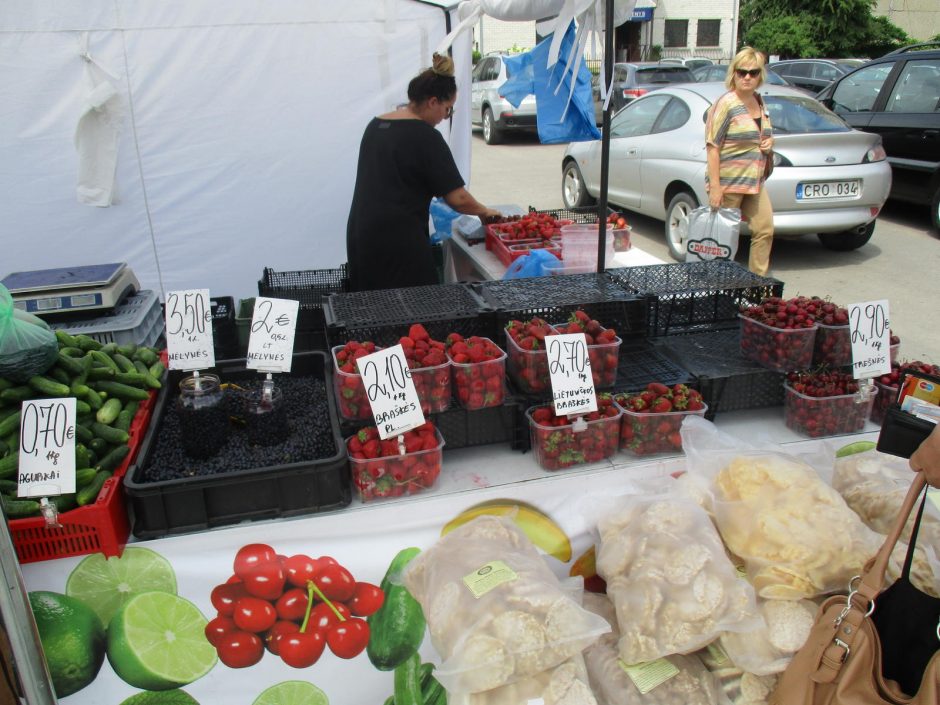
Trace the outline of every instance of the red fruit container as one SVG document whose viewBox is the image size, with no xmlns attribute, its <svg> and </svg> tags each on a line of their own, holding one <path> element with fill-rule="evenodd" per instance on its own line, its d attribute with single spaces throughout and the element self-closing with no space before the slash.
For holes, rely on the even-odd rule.
<svg viewBox="0 0 940 705">
<path fill-rule="evenodd" d="M 595 388 L 611 387 L 615 384 L 619 362 L 619 352 L 622 340 L 617 336 L 613 342 L 588 345 L 588 356 L 591 364 L 593 381 Z M 566 323 L 560 324 L 551 324 L 559 333 L 563 333 Z"/>
<path fill-rule="evenodd" d="M 642 413 L 633 411 L 621 405 L 615 396 L 615 401 L 623 414 L 620 427 L 620 449 L 636 456 L 644 456 L 665 453 L 683 453 L 682 441 L 679 433 L 683 420 L 690 416 L 704 416 L 708 408 L 703 402 L 702 409 L 673 411 L 657 413 Z"/>
<path fill-rule="evenodd" d="M 509 333 L 505 330 L 506 346 L 508 357 L 507 371 L 510 377 L 523 393 L 530 394 L 543 394 L 551 391 L 547 354 L 544 348 L 537 350 L 528 350 L 521 348 Z"/>
<path fill-rule="evenodd" d="M 753 361 L 766 368 L 781 373 L 806 369 L 812 366 L 816 327 L 793 329 L 784 329 L 773 327 L 739 314 L 741 320 L 740 343 L 742 356 Z"/>
<path fill-rule="evenodd" d="M 413 382 L 424 414 L 443 412 L 450 407 L 451 395 L 451 381 L 450 360 L 434 367 L 414 368 L 410 369 L 410 374 Z"/>
<path fill-rule="evenodd" d="M 483 338 L 491 345 L 501 351 L 499 357 L 476 363 L 456 363 L 451 357 L 452 375 L 457 401 L 463 409 L 474 410 L 503 405 L 505 394 L 504 382 L 507 354 L 488 338 Z"/>
<path fill-rule="evenodd" d="M 855 393 L 828 397 L 812 397 L 796 392 L 789 384 L 784 383 L 785 394 L 784 409 L 786 426 L 800 434 L 814 438 L 818 437 L 854 433 L 863 429 L 869 417 L 878 392 L 864 402 Z"/>
<path fill-rule="evenodd" d="M 435 429 L 438 444 L 436 448 L 411 452 L 401 455 L 367 459 L 348 457 L 352 480 L 361 500 L 365 502 L 377 499 L 415 494 L 431 488 L 435 485 L 440 473 L 442 461 L 442 449 L 445 443 L 440 431 Z"/>
<path fill-rule="evenodd" d="M 340 415 L 344 420 L 372 420 L 373 416 L 370 404 L 360 375 L 340 371 L 336 356 L 337 352 L 343 349 L 343 346 L 334 346 L 331 351 L 333 358 L 334 372 L 333 379 L 335 395 Z"/>
<path fill-rule="evenodd" d="M 831 367 L 844 367 L 852 364 L 851 340 L 849 325 L 827 325 L 817 322 L 817 330 L 814 342 L 813 365 L 827 365 Z"/>
<path fill-rule="evenodd" d="M 619 432 L 622 413 L 619 408 L 616 416 L 606 417 L 591 421 L 581 421 L 577 431 L 575 422 L 562 426 L 551 426 L 538 423 L 532 417 L 532 413 L 537 407 L 531 407 L 525 412 L 529 421 L 531 445 L 538 463 L 543 469 L 552 471 L 603 460 L 612 457 L 617 451 L 619 440 Z"/>
<path fill-rule="evenodd" d="M 886 385 L 875 379 L 874 385 L 877 390 L 877 394 L 872 404 L 870 418 L 872 422 L 880 425 L 883 421 L 887 410 L 898 397 L 899 386 Z"/>
</svg>

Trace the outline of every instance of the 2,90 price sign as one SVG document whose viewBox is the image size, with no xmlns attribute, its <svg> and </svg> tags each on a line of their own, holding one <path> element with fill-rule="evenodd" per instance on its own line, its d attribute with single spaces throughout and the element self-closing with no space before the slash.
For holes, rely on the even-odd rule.
<svg viewBox="0 0 940 705">
<path fill-rule="evenodd" d="M 75 492 L 75 434 L 76 400 L 73 396 L 65 398 L 33 400 L 24 402 L 21 407 L 19 461 L 17 476 L 17 496 L 22 497 L 43 497 Z"/>
<path fill-rule="evenodd" d="M 547 336 L 545 340 L 555 413 L 559 415 L 571 415 L 597 411 L 597 405 L 590 360 L 585 335 L 581 333 Z"/>
<path fill-rule="evenodd" d="M 357 359 L 357 364 L 379 434 L 382 439 L 393 437 L 423 424 L 425 420 L 411 374 L 401 345 L 396 345 Z"/>
<path fill-rule="evenodd" d="M 889 304 L 887 300 L 881 300 L 854 304 L 848 307 L 853 369 L 853 376 L 858 379 L 877 377 L 891 372 Z"/>
<path fill-rule="evenodd" d="M 195 290 L 173 291 L 167 294 L 165 309 L 166 331 L 169 368 L 181 370 L 198 370 L 214 366 L 215 362 L 213 341 L 212 318 L 208 288 Z"/>
</svg>

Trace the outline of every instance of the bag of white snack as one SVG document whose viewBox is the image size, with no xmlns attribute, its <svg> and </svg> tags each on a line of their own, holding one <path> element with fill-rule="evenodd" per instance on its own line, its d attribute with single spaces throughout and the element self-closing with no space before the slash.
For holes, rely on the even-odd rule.
<svg viewBox="0 0 940 705">
<path fill-rule="evenodd" d="M 824 482 L 810 465 L 776 447 L 757 448 L 720 432 L 709 422 L 693 417 L 686 420 L 681 430 L 688 472 L 703 476 L 709 484 L 711 504 L 709 510 L 727 548 L 744 561 L 748 577 L 759 596 L 770 599 L 803 599 L 845 589 L 849 581 L 882 544 L 880 537 L 866 527 L 835 490 Z"/>
<path fill-rule="evenodd" d="M 775 674 L 784 671 L 794 655 L 804 644 L 809 636 L 818 606 L 809 600 L 758 600 L 758 607 L 763 621 L 756 630 L 745 633 L 725 633 L 721 635 L 720 642 L 725 651 L 734 663 L 745 671 L 759 676 Z"/>
<path fill-rule="evenodd" d="M 529 705 L 536 703 L 547 705 L 599 705 L 590 687 L 584 660 L 580 654 L 549 670 L 535 676 L 517 681 L 495 689 L 478 693 L 448 693 L 448 705 Z"/>
<path fill-rule="evenodd" d="M 717 640 L 696 654 L 715 679 L 724 701 L 736 705 L 765 705 L 776 687 L 778 675 L 760 676 L 744 671 L 731 660 L 719 642 Z"/>
<path fill-rule="evenodd" d="M 484 692 L 546 671 L 573 657 L 611 627 L 606 621 L 583 609 L 570 591 L 563 588 L 527 536 L 507 517 L 481 516 L 450 532 L 411 562 L 403 575 L 403 583 L 421 605 L 428 623 L 432 643 L 443 660 L 434 675 L 452 694 Z"/>
<path fill-rule="evenodd" d="M 605 514 L 598 523 L 600 542 L 597 554 L 597 572 L 607 582 L 607 593 L 615 606 L 620 634 L 619 649 L 621 659 L 628 665 L 651 661 L 667 655 L 692 652 L 714 640 L 722 631 L 749 631 L 760 626 L 753 589 L 738 573 L 732 564 L 708 515 L 699 505 L 686 497 L 672 494 L 629 495 L 619 499 L 615 509 Z"/>
</svg>

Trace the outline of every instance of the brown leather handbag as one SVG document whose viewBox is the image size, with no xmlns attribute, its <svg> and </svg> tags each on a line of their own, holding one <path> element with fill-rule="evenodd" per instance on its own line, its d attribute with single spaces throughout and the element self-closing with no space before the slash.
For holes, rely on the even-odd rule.
<svg viewBox="0 0 940 705">
<path fill-rule="evenodd" d="M 769 701 L 769 705 L 937 705 L 940 701 L 940 651 L 933 654 L 926 666 L 916 695 L 911 696 L 904 693 L 896 681 L 883 677 L 882 645 L 871 617 L 884 586 L 884 579 L 889 558 L 914 507 L 925 486 L 924 473 L 917 473 L 893 528 L 878 553 L 865 566 L 862 575 L 852 580 L 848 595 L 830 597 L 820 606 L 808 640 L 788 666 Z M 922 626 L 936 633 L 940 641 L 940 625 L 933 623 Z"/>
</svg>

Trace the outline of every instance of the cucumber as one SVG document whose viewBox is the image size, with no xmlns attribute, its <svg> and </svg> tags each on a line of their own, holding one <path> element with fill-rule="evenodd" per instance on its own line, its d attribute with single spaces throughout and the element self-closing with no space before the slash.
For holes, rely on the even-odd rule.
<svg viewBox="0 0 940 705">
<path fill-rule="evenodd" d="M 11 416 L 15 414 L 21 410 L 20 406 L 11 406 L 4 408 L 0 409 L 0 422 Z"/>
<path fill-rule="evenodd" d="M 127 357 L 119 352 L 115 352 L 111 357 L 121 370 L 123 372 L 128 373 L 132 373 L 137 371 L 132 361 Z"/>
<path fill-rule="evenodd" d="M 91 467 L 83 466 L 76 470 L 76 487 L 80 488 L 86 485 L 94 479 L 98 471 Z"/>
<path fill-rule="evenodd" d="M 92 424 L 92 429 L 96 436 L 106 441 L 111 444 L 127 444 L 130 435 L 126 432 L 98 422 Z"/>
<path fill-rule="evenodd" d="M 95 501 L 105 482 L 110 478 L 112 473 L 110 471 L 101 470 L 94 476 L 93 480 L 79 490 L 76 494 L 77 504 L 80 506 L 84 506 Z"/>
<path fill-rule="evenodd" d="M 153 389 L 160 389 L 162 386 L 161 382 L 150 373 L 150 369 L 143 361 L 135 360 L 134 363 L 137 372 L 144 376 L 146 386 Z"/>
<path fill-rule="evenodd" d="M 54 332 L 60 347 L 78 347 L 78 343 L 75 337 L 72 336 L 65 331 L 57 329 Z"/>
<path fill-rule="evenodd" d="M 89 388 L 87 393 L 83 396 L 83 400 L 88 404 L 91 410 L 97 412 L 102 406 L 104 402 L 98 392 Z"/>
<path fill-rule="evenodd" d="M 120 372 L 121 370 L 117 363 L 113 360 L 111 356 L 99 350 L 92 350 L 88 353 L 94 361 L 113 370 L 114 374 Z"/>
<path fill-rule="evenodd" d="M 145 390 L 116 382 L 102 380 L 96 383 L 96 386 L 99 391 L 107 392 L 110 396 L 130 400 L 146 401 L 149 397 L 149 393 Z"/>
<path fill-rule="evenodd" d="M 108 343 L 103 345 L 100 349 L 100 351 L 108 355 L 111 355 L 117 352 L 117 344 L 113 342 Z"/>
<path fill-rule="evenodd" d="M 20 426 L 21 412 L 19 409 L 0 422 L 0 439 L 14 432 L 18 432 Z"/>
<path fill-rule="evenodd" d="M 5 378 L 0 377 L 0 392 L 1 392 L 14 386 L 14 384 L 10 381 Z"/>
<path fill-rule="evenodd" d="M 420 553 L 420 549 L 411 547 L 400 551 L 392 561 L 381 583 L 381 587 L 385 595 L 384 603 L 379 610 L 367 618 L 372 635 L 367 646 L 368 658 L 377 669 L 385 671 L 394 670 L 415 654 L 423 641 L 426 627 L 426 622 L 420 605 L 404 586 L 400 584 L 399 576 L 410 561 Z"/>
<path fill-rule="evenodd" d="M 126 372 L 116 373 L 112 381 L 134 387 L 142 388 L 148 385 L 145 376 L 138 372 L 136 370 L 132 373 Z"/>
<path fill-rule="evenodd" d="M 37 394 L 31 387 L 24 385 L 19 385 L 7 389 L 0 392 L 0 397 L 3 401 L 15 404 L 19 404 L 24 401 L 34 398 Z"/>
<path fill-rule="evenodd" d="M 81 359 L 86 355 L 86 351 L 82 350 L 77 347 L 61 347 L 58 354 L 66 356 L 70 358 L 74 358 Z"/>
<path fill-rule="evenodd" d="M 53 397 L 64 397 L 70 395 L 70 390 L 68 386 L 42 375 L 37 375 L 32 377 L 28 381 L 28 385 L 33 389 L 40 393 Z"/>
<path fill-rule="evenodd" d="M 122 407 L 122 403 L 120 399 L 116 398 L 110 398 L 102 404 L 101 408 L 96 413 L 97 422 L 104 424 L 111 424 L 117 419 Z"/>
<path fill-rule="evenodd" d="M 4 479 L 0 481 L 0 492 L 5 494 L 9 494 L 15 496 L 18 489 L 18 484 L 16 480 Z"/>
<path fill-rule="evenodd" d="M 107 366 L 93 366 L 88 372 L 87 378 L 92 381 L 109 380 L 113 380 L 115 374 L 116 374 L 115 370 Z"/>
<path fill-rule="evenodd" d="M 116 469 L 130 452 L 129 446 L 125 445 L 116 446 L 100 459 L 95 467 L 100 470 L 105 470 L 111 472 Z"/>
<path fill-rule="evenodd" d="M 78 382 L 73 381 L 70 386 L 70 390 L 71 394 L 77 398 L 83 397 L 91 390 L 86 384 Z"/>
<path fill-rule="evenodd" d="M 74 337 L 78 346 L 85 351 L 100 350 L 102 346 L 101 343 L 88 336 L 83 334 L 80 334 Z"/>
<path fill-rule="evenodd" d="M 100 456 L 103 456 L 110 452 L 111 446 L 108 442 L 101 438 L 97 437 L 93 437 L 88 443 L 88 448 Z"/>
<path fill-rule="evenodd" d="M 86 355 L 79 360 L 82 366 L 82 371 L 73 378 L 73 383 L 86 384 L 89 372 L 93 366 L 93 362 L 91 358 Z"/>
<path fill-rule="evenodd" d="M 87 447 L 81 442 L 76 442 L 75 447 L 75 464 L 77 468 L 92 468 L 91 457 Z"/>
<path fill-rule="evenodd" d="M 166 368 L 162 361 L 158 361 L 150 366 L 149 370 L 151 375 L 157 380 L 161 380 L 166 370 Z"/>
<path fill-rule="evenodd" d="M 128 344 L 122 344 L 117 346 L 116 352 L 121 354 L 128 358 L 132 358 L 135 354 L 138 346 L 132 342 Z"/>
<path fill-rule="evenodd" d="M 4 442 L 6 441 L 0 440 L 0 457 L 4 456 L 11 450 L 9 446 Z"/>
<path fill-rule="evenodd" d="M 88 426 L 81 423 L 76 423 L 75 430 L 75 435 L 78 442 L 85 444 L 89 443 L 95 436 Z"/>
<path fill-rule="evenodd" d="M 39 502 L 34 500 L 28 500 L 10 499 L 5 495 L 0 495 L 2 501 L 3 509 L 7 517 L 11 519 L 29 517 L 39 514 Z"/>
<path fill-rule="evenodd" d="M 60 514 L 71 510 L 77 508 L 77 497 L 76 493 L 68 493 L 49 498 L 50 503 L 54 504 L 57 510 Z"/>
<path fill-rule="evenodd" d="M 156 352 L 146 347 L 139 347 L 135 354 L 135 359 L 143 363 L 149 367 L 156 363 L 160 359 Z"/>
<path fill-rule="evenodd" d="M 66 370 L 56 365 L 45 372 L 45 376 L 55 381 L 68 387 L 71 383 L 72 378 Z"/>
<path fill-rule="evenodd" d="M 122 409 L 114 423 L 112 424 L 114 428 L 119 429 L 123 431 L 128 432 L 138 409 L 139 403 L 135 401 L 131 401 Z"/>
<path fill-rule="evenodd" d="M 85 369 L 84 364 L 78 359 L 66 355 L 59 351 L 56 362 L 57 366 L 61 367 L 70 377 L 75 377 L 81 374 Z"/>
<path fill-rule="evenodd" d="M 421 695 L 420 680 L 420 671 L 421 659 L 419 653 L 415 652 L 394 670 L 394 697 L 396 705 L 424 705 Z"/>
<path fill-rule="evenodd" d="M 90 414 L 92 410 L 89 404 L 84 401 L 76 399 L 76 414 L 79 415 L 86 414 Z"/>
<path fill-rule="evenodd" d="M 15 475 L 19 461 L 19 452 L 13 452 L 0 459 L 0 479 L 8 478 Z"/>
</svg>

